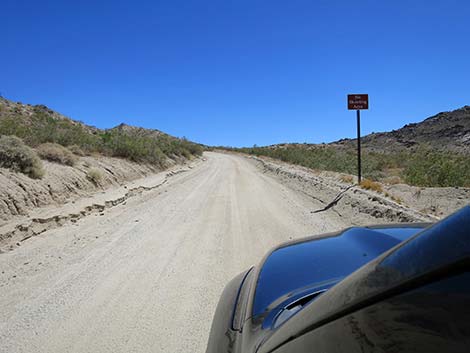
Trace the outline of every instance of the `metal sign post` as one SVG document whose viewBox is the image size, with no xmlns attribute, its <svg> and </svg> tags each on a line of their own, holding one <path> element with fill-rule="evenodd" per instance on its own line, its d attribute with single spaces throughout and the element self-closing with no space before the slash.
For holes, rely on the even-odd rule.
<svg viewBox="0 0 470 353">
<path fill-rule="evenodd" d="M 368 94 L 348 94 L 348 110 L 356 110 L 357 118 L 357 147 L 358 169 L 358 184 L 362 183 L 361 182 L 361 152 L 360 129 L 360 110 L 368 110 Z"/>
</svg>

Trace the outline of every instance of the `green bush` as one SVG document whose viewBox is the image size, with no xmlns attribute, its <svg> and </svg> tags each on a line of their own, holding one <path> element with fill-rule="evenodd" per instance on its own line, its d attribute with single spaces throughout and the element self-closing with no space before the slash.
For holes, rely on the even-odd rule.
<svg viewBox="0 0 470 353">
<path fill-rule="evenodd" d="M 43 159 L 65 165 L 72 166 L 76 164 L 77 158 L 74 154 L 65 147 L 55 143 L 45 143 L 38 146 L 37 149 L 39 156 Z"/>
<path fill-rule="evenodd" d="M 145 162 L 163 166 L 165 161 L 166 157 L 160 148 L 158 140 L 148 137 L 141 137 L 133 136 L 123 132 L 117 131 L 108 131 L 101 135 L 104 150 L 112 156 L 125 158 L 137 162 Z"/>
<path fill-rule="evenodd" d="M 457 186 L 470 187 L 470 157 L 463 156 L 444 152 L 434 152 L 430 150 L 420 149 L 408 160 L 404 169 L 403 174 L 404 180 L 410 184 L 420 186 Z"/>
<path fill-rule="evenodd" d="M 241 149 L 240 151 L 259 156 L 262 155 L 314 169 L 335 171 L 350 174 L 355 174 L 356 170 L 356 162 L 355 155 L 352 151 L 340 150 L 329 146 L 325 146 L 309 148 L 289 146 L 276 148 L 262 147 Z M 374 167 L 366 168 L 373 170 Z"/>
<path fill-rule="evenodd" d="M 27 116 L 20 114 L 15 114 L 4 117 L 0 120 L 0 134 L 14 135 L 22 138 L 27 145 L 34 147 L 44 143 L 56 143 L 65 146 L 73 145 L 84 146 L 91 149 L 95 149 L 100 140 L 97 137 L 86 130 L 84 126 L 67 119 L 57 119 L 39 107 L 35 107 L 32 116 Z"/>
<path fill-rule="evenodd" d="M 44 174 L 42 163 L 36 152 L 24 144 L 22 140 L 14 136 L 0 136 L 0 167 L 6 168 L 23 173 L 33 178 L 42 178 Z"/>
</svg>

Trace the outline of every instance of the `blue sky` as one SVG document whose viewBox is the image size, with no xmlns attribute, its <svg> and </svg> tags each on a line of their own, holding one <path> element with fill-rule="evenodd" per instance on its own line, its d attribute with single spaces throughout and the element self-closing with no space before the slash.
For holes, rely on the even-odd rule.
<svg viewBox="0 0 470 353">
<path fill-rule="evenodd" d="M 346 109 L 346 94 L 351 93 L 369 93 L 371 109 L 362 114 L 363 133 L 391 130 L 442 111 L 455 109 L 470 103 L 470 2 L 466 0 L 426 1 L 350 1 L 278 0 L 118 1 L 42 1 L 2 0 L 0 16 L 0 65 L 2 69 L 0 91 L 6 98 L 32 104 L 44 104 L 68 116 L 102 128 L 115 126 L 121 122 L 160 130 L 210 145 L 250 146 L 286 142 L 326 142 L 355 135 L 355 113 Z"/>
</svg>

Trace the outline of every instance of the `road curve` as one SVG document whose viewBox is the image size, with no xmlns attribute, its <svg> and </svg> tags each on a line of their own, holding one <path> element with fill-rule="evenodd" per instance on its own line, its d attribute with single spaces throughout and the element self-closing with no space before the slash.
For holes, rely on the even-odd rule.
<svg viewBox="0 0 470 353">
<path fill-rule="evenodd" d="M 128 200 L 126 204 L 114 207 L 100 215 L 86 217 L 75 224 L 67 225 L 26 241 L 23 246 L 10 253 L 0 254 L 0 352 L 61 352 L 126 352 L 204 352 L 212 317 L 220 294 L 226 282 L 239 272 L 258 262 L 271 247 L 285 240 L 340 228 L 344 225 L 330 213 L 311 214 L 312 199 L 285 187 L 272 177 L 264 174 L 252 161 L 238 156 L 206 152 L 207 160 L 189 171 L 172 177 L 162 187 Z"/>
</svg>

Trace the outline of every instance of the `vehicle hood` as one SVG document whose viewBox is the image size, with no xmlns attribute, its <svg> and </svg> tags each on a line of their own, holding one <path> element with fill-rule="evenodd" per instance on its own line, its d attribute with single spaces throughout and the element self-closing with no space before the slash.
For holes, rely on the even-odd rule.
<svg viewBox="0 0 470 353">
<path fill-rule="evenodd" d="M 419 224 L 415 225 L 398 226 L 355 227 L 319 238 L 314 237 L 298 242 L 292 242 L 275 248 L 265 259 L 258 275 L 252 309 L 252 317 L 263 317 L 263 327 L 272 326 L 277 315 L 291 304 L 304 298 L 311 300 L 313 295 L 319 294 L 328 289 L 359 268 L 408 238 L 422 230 L 426 225 Z"/>
</svg>

